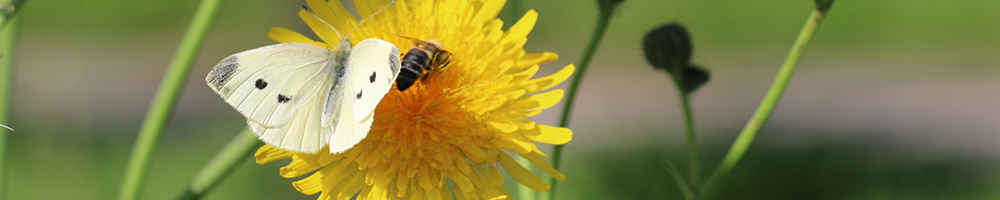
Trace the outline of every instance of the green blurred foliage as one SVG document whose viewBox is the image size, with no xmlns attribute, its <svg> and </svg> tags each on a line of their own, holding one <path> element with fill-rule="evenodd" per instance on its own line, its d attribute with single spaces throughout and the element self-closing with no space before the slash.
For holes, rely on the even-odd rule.
<svg viewBox="0 0 1000 200">
<path fill-rule="evenodd" d="M 836 199 L 997 199 L 1000 195 L 996 189 L 1000 184 L 996 179 L 1000 174 L 996 169 L 1000 162 L 962 159 L 953 159 L 942 161 L 922 161 L 872 156 L 871 152 L 880 150 L 876 145 L 832 145 L 793 149 L 775 148 L 758 148 L 752 150 L 729 179 L 717 199 L 813 199 L 817 200 Z M 565 199 L 683 199 L 661 161 L 669 158 L 676 163 L 685 160 L 683 151 L 665 152 L 661 150 L 643 149 L 632 149 L 622 153 L 591 152 L 586 161 L 576 160 L 565 163 L 571 167 L 565 172 L 579 175 L 563 185 L 569 188 L 556 195 Z M 722 155 L 724 147 L 709 147 L 705 155 Z"/>
</svg>

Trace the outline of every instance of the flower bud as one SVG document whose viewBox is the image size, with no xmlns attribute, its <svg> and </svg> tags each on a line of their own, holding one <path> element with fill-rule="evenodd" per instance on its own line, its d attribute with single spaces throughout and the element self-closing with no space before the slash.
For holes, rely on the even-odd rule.
<svg viewBox="0 0 1000 200">
<path fill-rule="evenodd" d="M 610 11 L 614 10 L 617 6 L 624 2 L 626 0 L 598 0 L 599 8 L 600 6 L 601 11 Z"/>
<path fill-rule="evenodd" d="M 647 61 L 655 68 L 665 70 L 671 74 L 679 72 L 690 60 L 692 53 L 692 47 L 689 35 L 684 27 L 678 23 L 671 23 L 655 29 L 647 34 L 643 42 L 643 47 Z"/>
<path fill-rule="evenodd" d="M 815 6 L 817 10 L 824 12 L 828 11 L 832 5 L 832 3 L 836 0 L 814 0 Z"/>
<path fill-rule="evenodd" d="M 680 83 L 680 87 L 682 90 L 682 92 L 688 93 L 692 93 L 698 89 L 701 86 L 708 82 L 710 78 L 710 75 L 708 71 L 698 66 L 692 64 L 688 64 L 687 66 L 683 68 Z"/>
<path fill-rule="evenodd" d="M 709 81 L 710 75 L 708 71 L 701 67 L 695 65 L 690 62 L 693 50 L 692 44 L 689 35 L 684 27 L 678 23 L 671 23 L 655 29 L 647 34 L 643 42 L 643 47 L 647 61 L 656 69 L 660 69 L 667 72 L 678 86 L 683 93 L 691 93 Z"/>
</svg>

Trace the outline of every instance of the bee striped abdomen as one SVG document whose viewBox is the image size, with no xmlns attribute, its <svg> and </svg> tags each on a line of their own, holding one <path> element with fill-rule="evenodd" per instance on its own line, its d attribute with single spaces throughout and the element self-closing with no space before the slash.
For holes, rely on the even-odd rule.
<svg viewBox="0 0 1000 200">
<path fill-rule="evenodd" d="M 442 45 L 433 39 L 425 41 L 409 38 L 414 41 L 414 46 L 402 57 L 401 70 L 396 80 L 396 84 L 399 91 L 403 91 L 412 86 L 418 81 L 424 82 L 421 84 L 427 84 L 426 80 L 431 74 L 436 73 L 446 67 L 450 61 L 451 55 L 448 51 L 445 51 Z"/>
<path fill-rule="evenodd" d="M 402 59 L 402 64 L 401 62 L 402 69 L 399 74 L 397 78 L 397 86 L 400 91 L 404 91 L 415 83 L 423 74 L 430 60 L 428 53 L 418 48 L 413 48 L 408 51 L 406 55 Z"/>
</svg>

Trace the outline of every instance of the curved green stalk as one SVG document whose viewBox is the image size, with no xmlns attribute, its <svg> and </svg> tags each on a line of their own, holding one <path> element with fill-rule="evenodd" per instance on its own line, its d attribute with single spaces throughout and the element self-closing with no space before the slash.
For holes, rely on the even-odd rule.
<svg viewBox="0 0 1000 200">
<path fill-rule="evenodd" d="M 203 0 L 200 4 L 184 37 L 159 87 L 145 119 L 142 125 L 133 150 L 130 157 L 119 196 L 120 200 L 131 200 L 136 199 L 148 173 L 148 169 L 152 155 L 157 147 L 163 130 L 171 117 L 177 101 L 192 66 L 194 59 L 197 54 L 208 29 L 215 18 L 221 0 Z"/>
<path fill-rule="evenodd" d="M 246 128 L 240 132 L 221 150 L 204 166 L 194 178 L 188 188 L 178 199 L 187 200 L 201 199 L 206 194 L 221 182 L 221 180 L 229 175 L 248 158 L 252 156 L 256 149 L 260 147 L 263 143 L 253 134 L 249 128 Z"/>
<path fill-rule="evenodd" d="M 19 21 L 17 16 L 11 18 L 5 18 L 2 25 L 10 26 L 6 28 L 0 28 L 0 124 L 9 124 L 10 103 L 11 95 L 14 51 L 15 49 Z M 7 137 L 9 129 L 0 129 L 0 199 L 6 199 L 7 191 L 6 161 L 7 147 Z"/>
<path fill-rule="evenodd" d="M 697 190 L 698 188 L 701 176 L 700 169 L 700 159 L 697 146 L 693 115 L 690 103 L 690 94 L 682 90 L 680 81 L 678 81 L 677 86 L 681 97 L 682 107 L 684 115 L 686 134 L 686 138 L 689 161 L 689 184 L 692 189 Z M 681 80 L 676 78 L 673 80 Z"/>
<path fill-rule="evenodd" d="M 574 74 L 567 92 L 566 100 L 563 107 L 559 127 L 568 127 L 577 92 L 581 81 L 597 48 L 605 33 L 610 20 L 613 8 L 606 8 L 602 7 L 600 12 L 599 17 L 591 38 L 587 45 L 583 55 L 578 63 L 576 72 Z M 562 150 L 564 145 L 554 145 L 551 158 L 552 166 L 557 170 L 561 169 L 561 158 Z M 557 182 L 549 176 L 548 181 L 551 186 L 551 190 L 542 195 L 542 200 L 550 200 L 555 199 L 555 195 L 557 187 Z"/>
<path fill-rule="evenodd" d="M 805 49 L 813 35 L 819 26 L 827 10 L 814 9 L 800 33 L 775 79 L 771 87 L 753 115 L 735 141 L 727 153 L 718 167 L 707 181 L 700 192 L 699 199 L 712 199 L 717 193 L 724 181 L 726 180 L 754 140 L 758 132 L 767 121 L 781 97 Z"/>
</svg>

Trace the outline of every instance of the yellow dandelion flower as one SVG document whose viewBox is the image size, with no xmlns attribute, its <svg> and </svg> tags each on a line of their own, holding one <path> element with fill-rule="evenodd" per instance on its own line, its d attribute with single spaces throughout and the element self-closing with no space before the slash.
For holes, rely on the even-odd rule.
<svg viewBox="0 0 1000 200">
<path fill-rule="evenodd" d="M 515 161 L 507 152 L 517 153 L 559 181 L 566 178 L 543 159 L 544 155 L 534 143 L 563 144 L 571 140 L 572 133 L 569 129 L 538 124 L 528 119 L 560 101 L 563 95 L 562 89 L 544 91 L 562 82 L 572 74 L 575 67 L 570 65 L 549 76 L 533 79 L 539 64 L 555 60 L 558 56 L 552 52 L 526 53 L 523 49 L 527 35 L 536 23 L 537 13 L 531 10 L 506 31 L 501 30 L 502 21 L 496 18 L 505 2 L 489 0 L 413 0 L 409 1 L 399 0 L 384 11 L 376 15 L 357 28 L 349 39 L 355 43 L 367 38 L 377 38 L 394 43 L 404 52 L 414 45 L 409 38 L 437 40 L 452 55 L 449 65 L 434 70 L 432 74 L 402 93 L 394 88 L 382 100 L 375 111 L 375 119 L 368 137 L 344 153 L 330 154 L 326 149 L 317 154 L 292 153 L 269 146 L 261 147 L 256 154 L 257 162 L 261 164 L 292 157 L 292 163 L 280 169 L 280 175 L 289 178 L 313 174 L 292 184 L 296 189 L 306 195 L 321 193 L 319 199 L 348 199 L 358 193 L 360 199 L 412 198 L 419 199 L 452 199 L 451 184 L 458 199 L 504 199 L 510 195 L 503 187 L 502 169 L 517 181 L 535 190 L 548 191 L 550 186 Z M 340 40 L 330 26 L 345 34 L 359 23 L 338 1 L 308 0 L 308 6 L 315 15 L 304 9 L 299 12 L 300 16 L 325 43 L 315 41 L 288 29 L 274 27 L 268 35 L 277 42 L 297 42 L 312 43 L 329 48 Z M 389 2 L 356 1 L 355 6 L 360 16 L 369 16 Z"/>
</svg>

